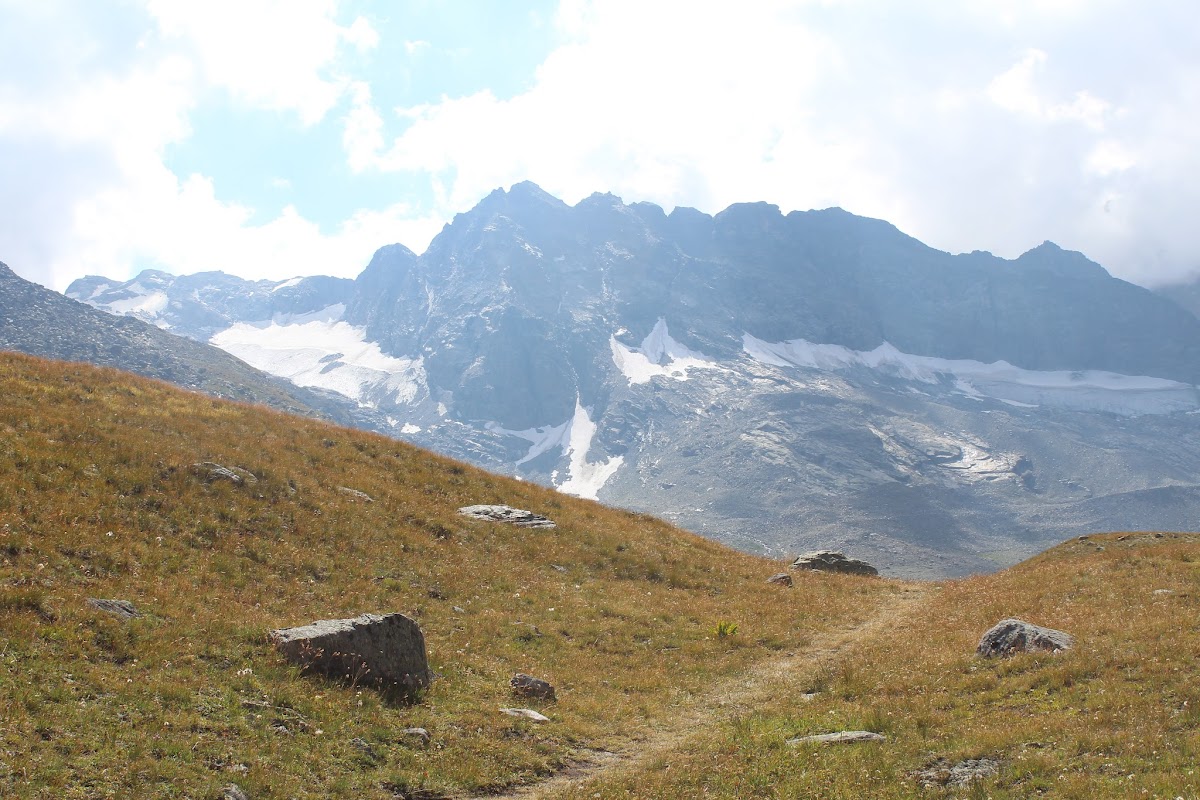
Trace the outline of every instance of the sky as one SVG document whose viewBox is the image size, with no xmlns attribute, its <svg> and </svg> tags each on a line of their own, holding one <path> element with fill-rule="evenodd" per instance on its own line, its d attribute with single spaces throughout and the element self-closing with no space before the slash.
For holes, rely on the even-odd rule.
<svg viewBox="0 0 1200 800">
<path fill-rule="evenodd" d="M 528 179 L 571 204 L 595 192 L 715 213 L 736 202 L 767 201 L 786 211 L 835 206 L 888 221 L 932 246 L 953 252 L 987 250 L 1010 259 L 1048 239 L 1089 256 L 1120 278 L 1151 286 L 1200 276 L 1200 7 L 1191 0 L 972 0 L 756 0 L 750 4 L 701 0 L 205 0 L 0 0 L 0 259 L 22 276 L 58 290 L 88 273 L 123 280 L 148 267 L 180 274 L 217 269 L 251 279 L 320 274 L 354 277 L 381 245 L 399 241 L 420 254 L 445 224 L 495 189 Z"/>
</svg>

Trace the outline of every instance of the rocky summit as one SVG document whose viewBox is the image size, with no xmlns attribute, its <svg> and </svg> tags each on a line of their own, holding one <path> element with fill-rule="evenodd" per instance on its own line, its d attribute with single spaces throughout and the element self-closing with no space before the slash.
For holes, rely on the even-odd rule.
<svg viewBox="0 0 1200 800">
<path fill-rule="evenodd" d="M 596 194 L 572 206 L 525 182 L 493 193 L 451 222 L 421 256 L 400 245 L 383 246 L 353 283 L 334 282 L 317 292 L 313 278 L 259 284 L 211 274 L 185 279 L 148 273 L 126 283 L 91 277 L 71 285 L 68 295 L 216 345 L 262 370 L 357 403 L 362 424 L 500 472 L 667 519 L 742 549 L 783 557 L 824 547 L 854 552 L 889 575 L 936 576 L 995 570 L 1070 535 L 1105 530 L 1190 529 L 1200 514 L 1200 395 L 1200 320 L 1169 299 L 1113 277 L 1082 255 L 1045 243 L 1010 261 L 981 252 L 953 255 L 932 249 L 885 222 L 834 209 L 784 214 L 768 203 L 737 204 L 714 216 Z"/>
</svg>

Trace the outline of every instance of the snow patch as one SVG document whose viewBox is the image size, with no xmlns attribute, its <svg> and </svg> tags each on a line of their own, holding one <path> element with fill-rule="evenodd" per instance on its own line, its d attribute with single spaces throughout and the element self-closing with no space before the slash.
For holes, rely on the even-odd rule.
<svg viewBox="0 0 1200 800">
<path fill-rule="evenodd" d="M 871 351 L 855 351 L 839 345 L 816 344 L 800 339 L 776 343 L 767 342 L 743 333 L 743 351 L 754 360 L 773 366 L 839 371 L 866 367 L 898 378 L 930 384 L 942 384 L 949 380 L 958 392 L 973 399 L 990 398 L 1021 407 L 1043 406 L 1083 411 L 1101 411 L 1129 416 L 1183 412 L 1200 409 L 1200 393 L 1195 386 L 1166 379 L 1147 376 L 1133 376 L 1096 370 L 1074 371 L 1042 371 L 1020 368 L 1003 361 L 988 363 L 964 359 L 956 360 L 906 354 L 886 342 Z"/>
<path fill-rule="evenodd" d="M 401 429 L 401 433 L 406 434 L 414 434 L 422 432 L 422 428 L 418 426 L 411 423 L 405 423 Z"/>
<path fill-rule="evenodd" d="M 631 385 L 644 384 L 657 376 L 668 377 L 677 380 L 687 380 L 689 369 L 712 369 L 720 367 L 700 353 L 689 349 L 672 338 L 669 334 L 665 319 L 659 318 L 651 332 L 637 348 L 628 347 L 617 340 L 615 335 L 610 336 L 610 345 L 614 364 L 628 380 Z"/>
<path fill-rule="evenodd" d="M 350 398 L 365 407 L 375 408 L 381 405 L 412 404 L 420 399 L 427 387 L 422 359 L 395 358 L 381 353 L 378 344 L 365 340 L 365 330 L 339 320 L 345 308 L 339 304 L 319 311 L 300 315 L 278 315 L 270 321 L 237 324 L 212 336 L 211 343 L 259 369 L 287 379 L 300 386 L 326 389 Z"/>
<path fill-rule="evenodd" d="M 271 290 L 272 293 L 297 285 L 303 280 L 303 277 L 295 277 L 281 282 L 274 286 Z"/>
<path fill-rule="evenodd" d="M 168 304 L 168 298 L 165 292 L 158 291 L 145 294 L 139 294 L 129 298 L 111 301 L 103 305 L 114 313 L 152 319 L 165 310 Z M 144 292 L 147 291 L 137 283 L 128 288 L 135 291 Z"/>
<path fill-rule="evenodd" d="M 568 461 L 567 479 L 559 484 L 559 470 L 551 471 L 550 479 L 557 489 L 564 493 L 595 500 L 601 488 L 623 464 L 624 456 L 616 456 L 601 462 L 588 462 L 587 458 L 597 427 L 587 412 L 577 400 L 574 414 L 572 418 L 558 425 L 550 425 L 518 431 L 506 429 L 495 423 L 488 423 L 485 427 L 489 432 L 516 437 L 530 442 L 530 447 L 525 456 L 516 462 L 514 466 L 520 466 L 557 447 Z"/>
<path fill-rule="evenodd" d="M 597 428 L 586 411 L 577 400 L 575 413 L 570 425 L 565 453 L 569 462 L 569 478 L 556 488 L 561 492 L 588 499 L 596 500 L 599 491 L 607 481 L 623 465 L 624 456 L 615 456 L 603 462 L 589 463 L 586 458 Z"/>
</svg>

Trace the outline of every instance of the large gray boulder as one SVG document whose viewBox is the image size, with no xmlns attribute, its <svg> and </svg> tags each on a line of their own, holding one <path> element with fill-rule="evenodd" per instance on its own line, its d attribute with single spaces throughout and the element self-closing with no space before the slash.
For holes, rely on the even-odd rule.
<svg viewBox="0 0 1200 800">
<path fill-rule="evenodd" d="M 424 636 L 414 620 L 398 612 L 385 615 L 366 614 L 350 619 L 322 620 L 303 626 L 271 631 L 270 639 L 288 660 L 306 669 L 356 684 L 366 684 L 409 692 L 427 687 L 433 676 L 428 664 Z"/>
<path fill-rule="evenodd" d="M 1010 618 L 1002 620 L 984 634 L 977 647 L 977 653 L 984 657 L 1007 656 L 1022 652 L 1055 652 L 1068 650 L 1074 645 L 1073 636 L 1061 631 L 1043 627 L 1018 619 Z"/>
<path fill-rule="evenodd" d="M 873 576 L 878 575 L 878 570 L 866 562 L 858 559 L 848 558 L 842 552 L 827 550 L 806 553 L 798 557 L 791 565 L 793 569 L 801 569 Z"/>
</svg>

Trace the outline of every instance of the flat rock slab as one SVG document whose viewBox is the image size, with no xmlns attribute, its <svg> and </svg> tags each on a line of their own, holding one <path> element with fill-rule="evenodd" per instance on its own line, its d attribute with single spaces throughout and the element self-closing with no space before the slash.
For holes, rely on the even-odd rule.
<svg viewBox="0 0 1200 800">
<path fill-rule="evenodd" d="M 886 737 L 878 733 L 867 731 L 841 731 L 839 732 L 799 737 L 787 740 L 787 745 L 796 746 L 804 744 L 835 744 L 885 741 Z"/>
<path fill-rule="evenodd" d="M 1073 646 L 1074 640 L 1071 635 L 1055 629 L 1046 628 L 1018 619 L 1011 618 L 1002 620 L 984 634 L 977 647 L 977 654 L 984 657 L 1010 656 L 1016 653 L 1065 651 Z"/>
<path fill-rule="evenodd" d="M 969 759 L 954 763 L 944 759 L 939 759 L 923 769 L 911 774 L 925 787 L 932 788 L 944 786 L 966 788 L 971 782 L 999 774 L 1000 761 L 990 758 Z"/>
<path fill-rule="evenodd" d="M 226 480 L 236 485 L 248 484 L 252 485 L 257 483 L 257 478 L 247 470 L 236 467 L 228 467 L 212 462 L 199 462 L 193 464 L 191 468 L 193 472 L 203 478 L 208 482 L 219 480 Z"/>
<path fill-rule="evenodd" d="M 366 684 L 388 689 L 394 688 L 409 691 L 427 687 L 432 679 L 423 635 L 417 622 L 402 614 L 393 613 L 388 615 L 365 614 L 356 618 L 318 621 L 308 625 L 271 631 L 270 639 L 289 661 L 311 671 L 356 684 Z"/>
<path fill-rule="evenodd" d="M 549 718 L 532 709 L 518 708 L 501 708 L 500 711 L 507 715 L 527 719 L 539 723 L 550 722 Z"/>
<path fill-rule="evenodd" d="M 776 574 L 767 579 L 766 583 L 788 586 L 793 586 L 793 579 L 787 572 Z"/>
<path fill-rule="evenodd" d="M 342 486 L 337 489 L 340 493 L 348 496 L 353 500 L 357 500 L 369 503 L 373 502 L 373 498 L 366 493 L 349 487 Z"/>
<path fill-rule="evenodd" d="M 457 509 L 461 515 L 474 519 L 488 521 L 508 523 L 523 528 L 555 528 L 556 524 L 548 518 L 526 510 L 518 509 L 503 505 L 473 505 Z"/>
<path fill-rule="evenodd" d="M 132 603 L 126 600 L 110 599 L 88 598 L 87 603 L 92 607 L 105 612 L 113 614 L 126 619 L 139 617 L 140 613 Z"/>
<path fill-rule="evenodd" d="M 806 553 L 798 557 L 790 566 L 794 569 L 801 569 L 873 576 L 878 575 L 878 570 L 867 562 L 857 559 L 849 558 L 839 551 L 822 550 Z"/>
</svg>

